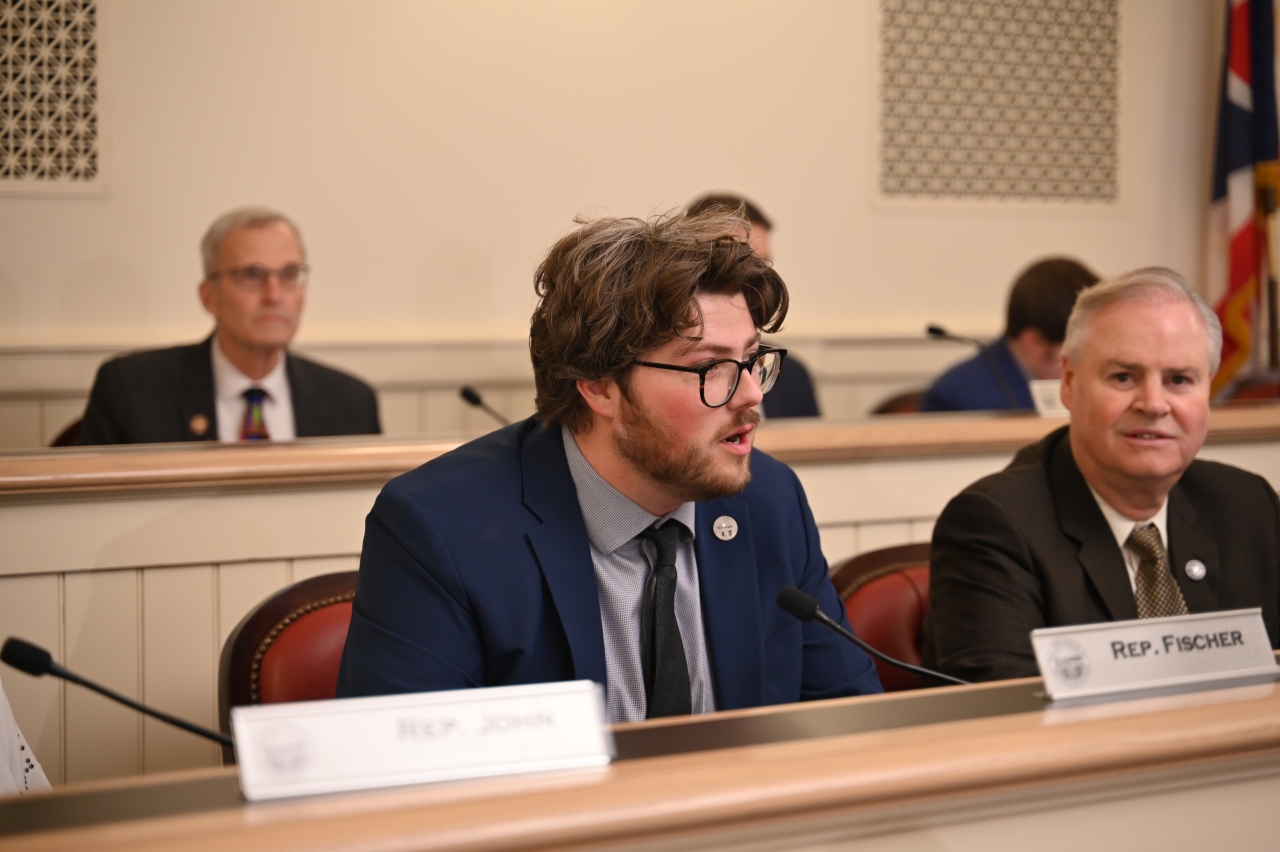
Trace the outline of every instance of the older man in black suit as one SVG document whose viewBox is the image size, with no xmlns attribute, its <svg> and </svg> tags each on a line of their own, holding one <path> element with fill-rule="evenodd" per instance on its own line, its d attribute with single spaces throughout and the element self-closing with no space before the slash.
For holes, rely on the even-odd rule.
<svg viewBox="0 0 1280 852">
<path fill-rule="evenodd" d="M 222 216 L 208 229 L 201 244 L 205 276 L 198 289 L 202 304 L 215 320 L 215 332 L 201 343 L 133 354 L 108 361 L 100 368 L 91 392 L 80 440 L 82 444 L 146 443 L 209 440 L 228 442 L 381 432 L 374 391 L 356 378 L 289 353 L 286 348 L 296 332 L 305 299 L 308 270 L 299 230 L 284 215 L 261 208 L 242 208 Z"/>
<path fill-rule="evenodd" d="M 1071 411 L 1071 424 L 1021 452 L 1006 470 L 973 484 L 949 503 L 935 527 L 931 560 L 931 609 L 925 623 L 925 666 L 974 681 L 1037 675 L 1038 671 L 1028 634 L 1036 628 L 1261 606 L 1273 648 L 1280 638 L 1280 500 L 1263 478 L 1226 465 L 1194 460 L 1207 432 L 1210 381 L 1218 366 L 1222 337 L 1218 318 L 1175 272 L 1153 268 L 1133 272 L 1085 291 L 1073 309 L 1064 345 L 1062 400 Z"/>
</svg>

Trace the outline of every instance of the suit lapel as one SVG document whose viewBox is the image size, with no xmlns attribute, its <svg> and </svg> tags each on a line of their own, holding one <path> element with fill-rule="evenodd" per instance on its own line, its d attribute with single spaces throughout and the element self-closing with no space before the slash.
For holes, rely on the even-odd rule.
<svg viewBox="0 0 1280 852">
<path fill-rule="evenodd" d="M 1168 550 L 1171 568 L 1190 613 L 1207 612 L 1219 610 L 1219 585 L 1222 578 L 1222 569 L 1216 544 L 1198 525 L 1196 513 L 1187 497 L 1179 486 L 1175 486 L 1169 497 L 1167 527 L 1169 539 Z M 1192 558 L 1201 561 L 1208 568 L 1204 579 L 1196 582 L 1186 575 L 1185 566 Z"/>
<path fill-rule="evenodd" d="M 1073 459 L 1066 433 L 1053 449 L 1049 464 L 1050 481 L 1062 530 L 1078 544 L 1077 559 L 1101 597 L 1112 620 L 1128 620 L 1138 618 L 1136 603 L 1123 556 L 1113 533 Z"/>
<path fill-rule="evenodd" d="M 179 428 L 186 440 L 219 440 L 211 349 L 214 340 L 211 335 L 201 343 L 189 348 L 182 375 L 182 395 L 178 402 L 180 421 Z"/>
<path fill-rule="evenodd" d="M 556 426 L 545 428 L 534 423 L 523 444 L 521 457 L 525 504 L 543 523 L 528 534 L 528 539 L 536 557 L 556 608 L 572 654 L 575 676 L 608 685 L 603 632 L 595 574 L 590 554 L 590 545 L 574 485 L 565 456 L 560 428 Z"/>
<path fill-rule="evenodd" d="M 309 381 L 310 377 L 299 360 L 290 353 L 285 352 L 285 365 L 294 417 L 295 436 L 300 437 L 311 437 L 318 434 L 320 409 L 316 404 L 316 390 Z"/>
<path fill-rule="evenodd" d="M 716 692 L 716 706 L 718 710 L 757 706 L 764 704 L 763 625 L 751 521 L 747 504 L 737 498 L 726 498 L 697 504 L 695 545 L 701 602 L 709 659 Z M 720 516 L 728 516 L 738 523 L 738 535 L 727 541 L 715 537 L 713 524 Z"/>
</svg>

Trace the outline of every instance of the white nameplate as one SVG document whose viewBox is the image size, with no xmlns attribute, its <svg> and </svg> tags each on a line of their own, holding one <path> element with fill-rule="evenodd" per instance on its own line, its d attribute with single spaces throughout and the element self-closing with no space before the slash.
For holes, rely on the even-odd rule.
<svg viewBox="0 0 1280 852">
<path fill-rule="evenodd" d="M 525 772 L 608 765 L 613 756 L 612 734 L 606 726 L 602 687 L 586 680 L 530 685 L 235 707 L 230 711 L 242 791 L 247 799 L 254 800 Z"/>
<path fill-rule="evenodd" d="M 1269 676 L 1280 676 L 1259 608 L 1161 618 L 1039 629 L 1031 632 L 1032 645 L 1050 698 L 1057 700 Z"/>
<path fill-rule="evenodd" d="M 1061 381 L 1054 379 L 1048 380 L 1031 380 L 1029 384 L 1030 392 L 1037 412 L 1041 418 L 1061 418 L 1068 417 L 1070 413 L 1061 400 Z"/>
</svg>

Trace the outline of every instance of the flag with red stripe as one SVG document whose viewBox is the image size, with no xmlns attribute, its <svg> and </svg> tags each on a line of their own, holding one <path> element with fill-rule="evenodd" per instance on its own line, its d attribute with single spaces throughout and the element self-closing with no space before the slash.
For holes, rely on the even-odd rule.
<svg viewBox="0 0 1280 852">
<path fill-rule="evenodd" d="M 1212 386 L 1216 395 L 1250 370 L 1255 348 L 1255 331 L 1261 285 L 1269 275 L 1266 214 L 1273 210 L 1277 177 L 1277 116 L 1275 82 L 1273 0 L 1233 0 L 1229 4 L 1218 119 L 1209 228 L 1208 274 L 1206 280 L 1206 298 L 1221 318 L 1224 334 L 1222 364 Z"/>
</svg>

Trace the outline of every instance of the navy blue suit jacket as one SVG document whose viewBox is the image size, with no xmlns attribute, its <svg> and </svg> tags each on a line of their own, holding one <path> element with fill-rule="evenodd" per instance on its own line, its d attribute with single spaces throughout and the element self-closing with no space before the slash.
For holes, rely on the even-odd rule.
<svg viewBox="0 0 1280 852">
<path fill-rule="evenodd" d="M 775 384 L 764 396 L 762 409 L 766 417 L 772 419 L 795 417 L 819 417 L 820 413 L 813 382 L 805 365 L 797 358 L 787 355 Z"/>
<path fill-rule="evenodd" d="M 940 376 L 926 392 L 921 401 L 920 411 L 1008 410 L 1012 407 L 991 365 L 992 358 L 997 364 L 1020 409 L 1032 409 L 1034 405 L 1028 382 L 1007 346 L 1005 339 L 1001 338 L 970 358 L 950 368 Z"/>
<path fill-rule="evenodd" d="M 338 696 L 356 696 L 581 679 L 607 684 L 603 632 L 589 541 L 558 427 L 544 428 L 529 419 L 489 434 L 388 483 L 367 519 L 357 592 L 338 680 Z M 737 496 L 697 504 L 695 545 L 704 623 L 717 709 L 731 709 L 882 691 L 873 665 L 861 651 L 815 624 L 803 624 L 775 606 L 779 589 L 793 584 L 818 598 L 825 611 L 847 624 L 820 548 L 816 526 L 799 482 L 790 468 L 759 452 L 752 453 L 753 482 Z M 738 536 L 725 542 L 712 533 L 712 523 L 724 514 L 738 521 Z"/>
</svg>

